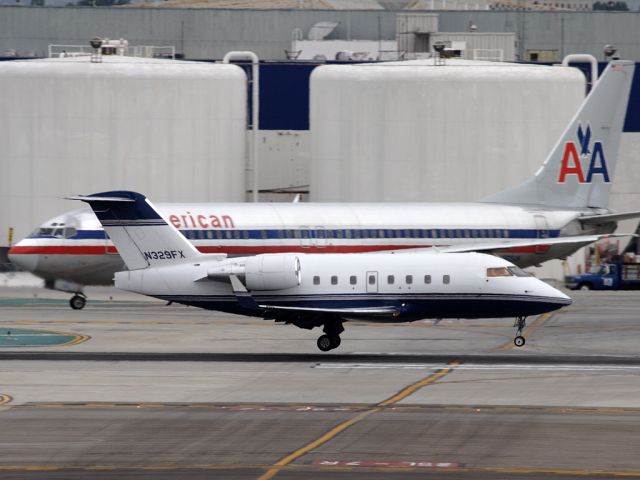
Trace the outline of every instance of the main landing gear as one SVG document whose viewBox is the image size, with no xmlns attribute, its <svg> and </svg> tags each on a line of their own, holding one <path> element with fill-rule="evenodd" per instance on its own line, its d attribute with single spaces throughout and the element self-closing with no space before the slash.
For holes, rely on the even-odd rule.
<svg viewBox="0 0 640 480">
<path fill-rule="evenodd" d="M 340 345 L 341 341 L 340 335 L 344 330 L 342 322 L 338 321 L 332 321 L 324 324 L 324 329 L 322 330 L 326 333 L 319 337 L 317 341 L 317 345 L 320 350 L 324 352 L 332 350 L 336 348 Z"/>
<path fill-rule="evenodd" d="M 77 293 L 69 300 L 69 304 L 72 309 L 76 310 L 80 310 L 84 308 L 86 304 L 86 296 L 81 293 Z"/>
<path fill-rule="evenodd" d="M 517 327 L 516 337 L 514 338 L 514 342 L 515 346 L 520 347 L 524 346 L 526 342 L 524 336 L 522 336 L 522 332 L 526 325 L 526 317 L 517 317 L 514 323 L 514 327 Z"/>
</svg>

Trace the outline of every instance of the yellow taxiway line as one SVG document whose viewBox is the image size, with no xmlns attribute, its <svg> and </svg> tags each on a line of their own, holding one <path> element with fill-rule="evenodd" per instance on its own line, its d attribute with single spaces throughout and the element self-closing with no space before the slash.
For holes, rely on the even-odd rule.
<svg viewBox="0 0 640 480">
<path fill-rule="evenodd" d="M 297 459 L 332 439 L 351 426 L 407 397 L 418 390 L 436 381 L 452 371 L 462 361 L 456 360 L 449 363 L 448 366 L 423 379 L 408 386 L 389 398 L 373 406 L 353 417 L 339 424 L 309 443 L 291 453 L 278 461 L 261 476 L 258 480 L 270 480 L 280 472 L 280 470 L 287 466 Z"/>
</svg>

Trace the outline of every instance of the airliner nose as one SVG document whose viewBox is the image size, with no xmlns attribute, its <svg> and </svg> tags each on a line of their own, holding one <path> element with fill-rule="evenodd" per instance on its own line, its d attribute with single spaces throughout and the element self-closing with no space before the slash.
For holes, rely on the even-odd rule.
<svg viewBox="0 0 640 480">
<path fill-rule="evenodd" d="M 8 251 L 8 257 L 11 263 L 18 267 L 22 269 L 30 272 L 34 272 L 37 268 L 39 261 L 39 255 L 37 254 L 28 253 L 25 249 L 27 247 L 21 246 L 21 241 Z"/>
</svg>

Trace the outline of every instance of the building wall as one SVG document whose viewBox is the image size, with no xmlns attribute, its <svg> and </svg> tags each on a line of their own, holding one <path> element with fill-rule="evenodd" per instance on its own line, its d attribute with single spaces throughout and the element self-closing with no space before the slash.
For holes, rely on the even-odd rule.
<svg viewBox="0 0 640 480">
<path fill-rule="evenodd" d="M 20 52 L 32 51 L 37 55 L 45 55 L 49 44 L 84 44 L 95 35 L 113 38 L 125 37 L 133 45 L 175 45 L 178 52 L 192 59 L 222 58 L 227 51 L 248 49 L 256 52 L 262 58 L 285 59 L 285 50 L 291 49 L 292 31 L 300 27 L 305 37 L 314 24 L 321 21 L 333 21 L 339 24 L 329 38 L 342 39 L 393 40 L 396 36 L 396 11 L 233 10 L 69 7 L 57 8 L 0 6 L 0 53 L 13 49 Z M 463 32 L 468 30 L 470 22 L 476 25 L 478 32 L 514 32 L 518 41 L 517 58 L 524 58 L 526 50 L 559 50 L 560 58 L 569 53 L 589 53 L 604 61 L 602 47 L 607 44 L 617 45 L 623 58 L 640 61 L 640 42 L 636 33 L 640 30 L 640 12 L 556 12 L 470 11 L 438 11 L 438 28 L 439 32 Z"/>
</svg>

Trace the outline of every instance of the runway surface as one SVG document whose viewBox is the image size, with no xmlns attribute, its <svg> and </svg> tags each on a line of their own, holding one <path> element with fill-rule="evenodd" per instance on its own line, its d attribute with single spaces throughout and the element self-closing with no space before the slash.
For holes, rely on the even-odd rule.
<svg viewBox="0 0 640 480">
<path fill-rule="evenodd" d="M 107 290 L 96 290 L 85 311 L 70 311 L 63 295 L 29 289 L 0 289 L 0 336 L 19 329 L 51 336 L 53 331 L 79 340 L 60 346 L 12 346 L 7 338 L 0 349 L 0 479 L 205 478 L 279 479 L 308 478 L 548 479 L 640 477 L 640 321 L 640 292 L 573 292 L 574 304 L 554 315 L 530 319 L 526 347 L 512 348 L 513 329 L 511 320 L 418 322 L 408 325 L 347 324 L 340 349 L 323 355 L 314 345 L 319 333 L 259 320 L 212 313 L 174 305 L 170 307 Z"/>
</svg>

